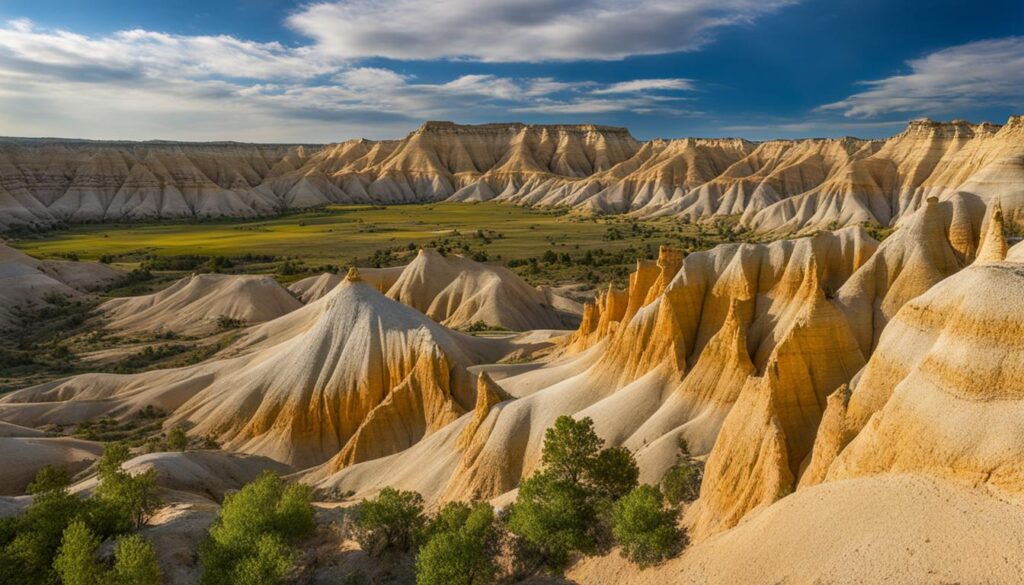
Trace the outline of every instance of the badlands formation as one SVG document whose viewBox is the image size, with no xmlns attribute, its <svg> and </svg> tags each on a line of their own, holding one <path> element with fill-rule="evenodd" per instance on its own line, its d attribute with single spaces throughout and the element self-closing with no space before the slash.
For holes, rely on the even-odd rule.
<svg viewBox="0 0 1024 585">
<path fill-rule="evenodd" d="M 502 507 L 513 501 L 521 481 L 540 467 L 544 433 L 560 415 L 591 418 L 601 438 L 634 453 L 642 482 L 657 483 L 677 460 L 680 438 L 705 465 L 700 497 L 683 511 L 689 546 L 680 556 L 641 572 L 614 553 L 577 562 L 566 575 L 577 583 L 1017 583 L 1024 565 L 1024 246 L 1010 246 L 1021 198 L 1024 120 L 1017 117 L 1005 126 L 917 123 L 890 141 L 814 141 L 796 142 L 688 141 L 636 143 L 623 132 L 595 127 L 459 126 L 431 123 L 401 143 L 352 143 L 315 152 L 295 169 L 333 161 L 330 172 L 304 174 L 306 188 L 373 191 L 374 183 L 401 197 L 497 198 L 541 205 L 555 201 L 516 199 L 526 188 L 580 198 L 572 204 L 643 213 L 707 214 L 741 210 L 748 226 L 809 233 L 762 243 L 732 243 L 687 255 L 663 246 L 656 259 L 639 261 L 624 290 L 609 286 L 584 307 L 578 329 L 558 333 L 560 305 L 503 269 L 425 250 L 406 268 L 319 276 L 291 287 L 303 304 L 257 277 L 191 277 L 158 294 L 108 304 L 103 312 L 112 324 L 153 309 L 150 322 L 193 311 L 198 317 L 173 326 L 202 327 L 217 313 L 260 304 L 228 347 L 200 364 L 134 374 L 91 373 L 47 382 L 0 396 L 0 465 L 24 470 L 47 461 L 80 465 L 94 456 L 95 443 L 44 446 L 46 428 L 69 427 L 103 415 L 123 420 L 151 405 L 169 414 L 164 428 L 182 425 L 192 437 L 215 439 L 220 450 L 143 455 L 127 463 L 132 469 L 157 468 L 163 488 L 216 510 L 216 499 L 267 466 L 328 492 L 370 498 L 386 486 L 418 491 L 432 508 L 453 500 L 487 499 Z M 480 320 L 525 333 L 476 337 L 455 331 Z M 650 177 L 648 198 L 601 180 Z M 893 225 L 896 231 L 879 243 L 862 223 Z M 660 176 L 680 189 L 662 197 L 653 186 Z M 31 463 L 8 453 L 30 443 L 35 450 Z M 293 170 L 268 182 L 288 194 Z M 363 159 L 373 178 L 345 169 Z M 156 526 L 153 533 L 172 542 L 170 523 Z M 192 562 L 180 548 L 165 566 Z M 28 473 L 0 487 L 16 494 Z M 22 501 L 0 498 L 0 511 Z M 445 173 L 419 173 L 434 164 Z"/>
<path fill-rule="evenodd" d="M 567 323 L 576 324 L 583 309 L 578 303 L 547 290 L 532 287 L 510 270 L 502 266 L 479 263 L 459 255 L 443 255 L 431 248 L 423 248 L 409 265 L 396 267 L 360 269 L 360 277 L 388 297 L 412 307 L 438 322 L 454 329 L 464 329 L 481 322 L 490 327 L 520 331 L 542 329 L 564 329 Z M 296 282 L 289 289 L 304 302 L 314 301 L 326 295 L 344 279 L 341 275 L 326 273 Z"/>
<path fill-rule="evenodd" d="M 761 233 L 781 235 L 865 224 L 896 226 L 934 197 L 943 201 L 961 195 L 977 206 L 999 197 L 1012 220 L 1023 203 L 1019 187 L 1024 177 L 1024 117 L 1016 116 L 1002 126 L 986 123 L 914 121 L 901 133 L 886 140 L 828 139 L 749 141 L 738 139 L 687 139 L 638 141 L 624 129 L 591 125 L 557 126 L 514 124 L 457 125 L 449 122 L 428 122 L 402 140 L 353 140 L 328 146 L 276 146 L 229 143 L 110 143 L 12 139 L 0 142 L 0 229 L 51 225 L 57 222 L 122 221 L 185 217 L 250 217 L 334 203 L 393 203 L 498 200 L 522 205 L 570 207 L 585 213 L 631 213 L 643 218 L 671 216 L 694 220 L 739 215 L 741 225 Z"/>
<path fill-rule="evenodd" d="M 39 261 L 0 242 L 0 333 L 18 323 L 18 310 L 40 305 L 49 297 L 58 296 L 70 299 L 80 299 L 90 291 L 119 281 L 124 275 L 120 271 L 99 263 L 60 261 Z"/>
</svg>

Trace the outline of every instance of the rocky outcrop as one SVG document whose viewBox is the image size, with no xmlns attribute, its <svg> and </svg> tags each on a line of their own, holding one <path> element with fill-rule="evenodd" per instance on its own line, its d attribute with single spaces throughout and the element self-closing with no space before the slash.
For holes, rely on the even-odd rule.
<svg viewBox="0 0 1024 585">
<path fill-rule="evenodd" d="M 475 408 L 476 384 L 467 367 L 496 360 L 520 346 L 513 340 L 480 339 L 450 331 L 415 310 L 385 297 L 352 270 L 343 282 L 322 299 L 241 333 L 259 338 L 236 357 L 212 360 L 195 366 L 130 375 L 90 374 L 54 381 L 0 397 L 0 419 L 35 426 L 51 423 L 72 424 L 102 415 L 128 416 L 149 405 L 173 414 L 167 424 L 183 424 L 192 435 L 214 437 L 226 449 L 266 456 L 298 468 L 329 462 L 334 470 L 404 449 Z"/>
<path fill-rule="evenodd" d="M 432 201 L 505 201 L 521 205 L 572 207 L 586 213 L 630 213 L 640 217 L 672 216 L 696 220 L 739 215 L 742 225 L 762 233 L 787 234 L 863 224 L 896 226 L 933 196 L 942 202 L 958 197 L 970 199 L 972 211 L 983 210 L 988 201 L 1000 200 L 1009 218 L 1016 223 L 1024 201 L 1018 187 L 1024 176 L 1024 118 L 1014 116 L 1003 126 L 985 123 L 914 121 L 903 133 L 886 140 L 831 139 L 777 140 L 758 143 L 737 139 L 692 139 L 637 141 L 625 129 L 591 125 L 490 124 L 471 126 L 429 121 L 402 140 L 377 141 L 355 140 L 328 146 L 280 146 L 232 144 L 106 143 L 8 139 L 0 149 L 0 229 L 83 221 L 136 220 L 159 217 L 251 216 L 333 203 L 402 203 Z"/>
<path fill-rule="evenodd" d="M 104 327 L 122 333 L 150 333 L 171 332 L 183 335 L 201 335 L 213 333 L 221 328 L 219 321 L 222 317 L 236 321 L 238 326 L 251 325 L 272 320 L 299 308 L 303 305 L 271 277 L 249 275 L 193 274 L 154 294 L 135 297 L 125 297 L 109 300 L 100 306 Z"/>
<path fill-rule="evenodd" d="M 923 473 L 978 486 L 994 487 L 1017 494 L 1024 493 L 1024 474 L 1019 463 L 1022 448 L 1012 438 L 1022 436 L 1021 405 L 1022 323 L 1013 316 L 1021 314 L 1020 292 L 1024 290 L 1024 266 L 1011 262 L 978 263 L 947 279 L 904 306 L 882 334 L 878 348 L 854 384 L 847 404 L 830 405 L 830 427 L 845 427 L 846 433 L 823 435 L 814 449 L 817 482 L 885 473 Z"/>
<path fill-rule="evenodd" d="M 770 504 L 796 489 L 796 481 L 806 466 L 825 407 L 827 395 L 852 377 L 866 362 L 840 310 L 826 298 L 817 280 L 817 267 L 807 269 L 805 280 L 795 299 L 801 309 L 777 326 L 780 339 L 769 358 L 763 375 L 748 378 L 718 437 L 708 459 L 698 507 L 692 514 L 691 531 L 696 539 L 732 526 L 754 509 Z"/>
<path fill-rule="evenodd" d="M 503 266 L 480 263 L 458 255 L 443 256 L 435 249 L 425 247 L 405 269 L 386 293 L 388 297 L 417 309 L 436 321 L 452 328 L 465 328 L 481 322 L 489 326 L 515 330 L 548 329 L 560 329 L 565 327 L 557 312 L 548 302 L 543 292 L 530 286 L 517 275 Z"/>
<path fill-rule="evenodd" d="M 610 290 L 587 307 L 583 325 L 548 366 L 499 380 L 500 385 L 514 400 L 502 401 L 484 412 L 463 415 L 453 424 L 401 453 L 350 467 L 334 474 L 314 473 L 308 479 L 326 487 L 370 493 L 388 484 L 417 490 L 437 500 L 494 497 L 514 488 L 539 465 L 544 432 L 563 413 L 591 417 L 599 433 L 609 442 L 635 450 L 644 481 L 657 482 L 676 459 L 679 437 L 685 438 L 695 456 L 707 454 L 747 385 L 765 388 L 761 394 L 775 403 L 771 411 L 761 407 L 760 412 L 779 421 L 780 468 L 790 475 L 777 495 L 793 489 L 799 468 L 810 451 L 827 395 L 861 368 L 864 359 L 834 300 L 825 298 L 825 284 L 835 290 L 863 265 L 877 245 L 860 227 L 798 240 L 724 246 L 684 258 L 664 248 L 658 262 L 641 262 L 626 291 Z"/>
</svg>

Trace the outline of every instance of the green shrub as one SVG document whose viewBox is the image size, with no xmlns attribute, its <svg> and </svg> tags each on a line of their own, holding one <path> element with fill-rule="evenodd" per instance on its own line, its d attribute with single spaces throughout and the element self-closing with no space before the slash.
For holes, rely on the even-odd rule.
<svg viewBox="0 0 1024 585">
<path fill-rule="evenodd" d="M 623 556 L 642 567 L 652 566 L 661 562 L 677 553 L 683 537 L 676 525 L 677 513 L 676 508 L 665 508 L 663 495 L 656 486 L 643 485 L 636 488 L 627 495 L 615 503 L 612 512 L 612 529 L 614 537 L 621 547 Z"/>
<path fill-rule="evenodd" d="M 271 534 L 264 534 L 256 542 L 252 554 L 246 556 L 239 561 L 232 572 L 230 583 L 234 585 L 275 585 L 281 582 L 292 563 L 292 553 L 288 546 L 279 538 Z"/>
<path fill-rule="evenodd" d="M 129 447 L 123 443 L 108 444 L 98 464 L 99 484 L 95 491 L 95 498 L 103 510 L 100 512 L 108 524 L 109 529 L 118 533 L 140 528 L 155 511 L 161 503 L 156 491 L 155 470 L 151 468 L 142 474 L 132 475 L 122 469 L 122 464 L 130 458 Z"/>
<path fill-rule="evenodd" d="M 161 581 L 161 571 L 152 545 L 137 534 L 133 534 L 118 541 L 115 547 L 115 562 L 112 574 L 112 580 L 117 585 L 158 585 Z"/>
<path fill-rule="evenodd" d="M 166 444 L 167 449 L 171 451 L 186 451 L 188 444 L 188 438 L 184 430 L 181 426 L 175 426 L 167 433 Z"/>
<path fill-rule="evenodd" d="M 96 551 L 101 543 L 84 522 L 78 520 L 71 523 L 63 533 L 61 546 L 54 564 L 62 585 L 159 585 L 161 581 L 161 571 L 152 545 L 137 534 L 120 539 L 115 547 L 113 569 L 107 570 L 95 560 Z"/>
<path fill-rule="evenodd" d="M 89 513 L 89 503 L 76 496 L 67 492 L 65 478 L 51 468 L 43 468 L 32 483 L 34 497 L 28 509 L 21 515 L 0 520 L 0 583 L 7 585 L 31 585 L 57 583 L 58 579 L 53 562 L 61 543 L 62 535 L 67 526 L 76 520 L 86 518 Z"/>
<path fill-rule="evenodd" d="M 494 583 L 499 572 L 499 568 L 495 560 L 498 536 L 493 509 L 489 504 L 481 503 L 471 507 L 462 502 L 446 505 L 434 520 L 431 527 L 431 537 L 421 549 L 416 560 L 416 585 L 482 585 Z"/>
<path fill-rule="evenodd" d="M 571 563 L 573 553 L 593 554 L 597 548 L 597 535 L 595 531 L 597 519 L 597 511 L 584 488 L 576 484 L 560 480 L 548 474 L 540 473 L 532 476 L 521 483 L 517 499 L 511 509 L 508 521 L 508 528 L 512 533 L 522 537 L 533 550 L 540 555 L 542 562 L 551 570 L 557 573 L 562 571 Z"/>
<path fill-rule="evenodd" d="M 70 479 L 66 469 L 52 465 L 46 465 L 38 471 L 34 479 L 27 487 L 26 492 L 33 495 L 38 495 L 65 489 L 70 484 Z"/>
<path fill-rule="evenodd" d="M 62 540 L 58 555 L 53 563 L 63 585 L 99 585 L 102 581 L 103 570 L 94 558 L 95 553 L 101 542 L 81 520 L 75 520 L 63 532 Z"/>
<path fill-rule="evenodd" d="M 208 538 L 200 547 L 200 557 L 203 567 L 202 583 L 209 585 L 271 584 L 280 582 L 292 561 L 291 545 L 314 530 L 314 511 L 310 502 L 312 491 L 310 487 L 302 484 L 287 484 L 278 476 L 268 471 L 259 479 L 246 485 L 238 492 L 226 497 L 219 516 L 210 529 Z"/>
<path fill-rule="evenodd" d="M 508 527 L 511 532 L 523 538 L 549 569 L 557 573 L 565 569 L 575 553 L 594 554 L 600 551 L 607 539 L 604 513 L 614 501 L 626 494 L 637 485 L 638 469 L 630 452 L 622 448 L 603 448 L 603 442 L 593 429 L 593 421 L 587 417 L 578 421 L 563 415 L 546 431 L 542 452 L 542 470 L 521 483 L 517 500 L 509 512 Z"/>
<path fill-rule="evenodd" d="M 423 513 L 423 499 L 417 492 L 399 491 L 386 486 L 375 498 L 365 501 L 360 505 L 355 523 L 356 527 L 355 538 L 363 549 L 372 556 L 378 556 L 388 551 L 412 552 L 418 547 L 422 540 L 426 526 L 426 518 Z"/>
<path fill-rule="evenodd" d="M 678 462 L 665 473 L 662 480 L 662 487 L 667 500 L 673 505 L 692 502 L 699 497 L 702 478 L 702 471 L 698 463 L 685 459 Z"/>
<path fill-rule="evenodd" d="M 628 494 L 638 483 L 639 469 L 631 453 L 626 448 L 620 447 L 604 448 L 590 462 L 587 476 L 591 485 L 598 495 L 612 500 L 616 500 Z"/>
<path fill-rule="evenodd" d="M 243 319 L 239 319 L 224 315 L 220 315 L 217 320 L 217 325 L 219 329 L 224 330 L 236 329 L 245 327 L 246 323 Z"/>
</svg>

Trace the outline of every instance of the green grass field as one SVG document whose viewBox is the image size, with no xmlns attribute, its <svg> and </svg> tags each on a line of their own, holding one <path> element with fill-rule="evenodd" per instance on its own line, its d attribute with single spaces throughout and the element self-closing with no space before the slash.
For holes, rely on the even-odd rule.
<svg viewBox="0 0 1024 585">
<path fill-rule="evenodd" d="M 311 263 L 330 263 L 344 265 L 369 256 L 382 248 L 431 245 L 447 238 L 450 242 L 467 241 L 473 249 L 485 249 L 490 257 L 504 259 L 525 258 L 541 254 L 551 247 L 622 249 L 641 240 L 627 233 L 622 239 L 607 240 L 609 227 L 623 223 L 621 219 L 588 219 L 572 217 L 562 212 L 543 211 L 495 203 L 470 204 L 446 203 L 381 207 L 367 206 L 336 206 L 273 218 L 253 220 L 219 220 L 195 223 L 169 222 L 134 224 L 105 224 L 75 225 L 66 230 L 49 232 L 39 237 L 18 240 L 13 243 L 29 254 L 39 257 L 64 257 L 76 254 L 81 260 L 95 260 L 105 255 L 115 256 L 139 254 L 174 255 L 182 254 L 236 256 L 248 254 L 298 258 Z M 475 235 L 478 230 L 484 230 L 491 243 L 486 243 Z M 665 228 L 677 222 L 660 221 L 658 226 Z"/>
<path fill-rule="evenodd" d="M 364 205 L 333 206 L 270 218 L 241 220 L 175 221 L 129 224 L 85 224 L 14 239 L 13 245 L 36 257 L 107 261 L 124 268 L 145 267 L 183 272 L 202 268 L 201 263 L 183 265 L 177 261 L 172 268 L 159 258 L 222 257 L 235 259 L 226 271 L 276 274 L 283 283 L 310 274 L 352 266 L 382 266 L 408 263 L 418 247 L 433 246 L 444 252 L 461 253 L 480 261 L 507 264 L 533 284 L 624 282 L 635 258 L 653 257 L 661 243 L 691 251 L 709 247 L 729 238 L 713 226 L 698 226 L 670 219 L 639 221 L 618 216 L 583 217 L 556 210 L 541 210 L 496 203 L 441 203 L 381 207 Z M 598 255 L 594 261 L 581 262 L 588 251 Z M 559 261 L 542 260 L 554 253 Z"/>
</svg>

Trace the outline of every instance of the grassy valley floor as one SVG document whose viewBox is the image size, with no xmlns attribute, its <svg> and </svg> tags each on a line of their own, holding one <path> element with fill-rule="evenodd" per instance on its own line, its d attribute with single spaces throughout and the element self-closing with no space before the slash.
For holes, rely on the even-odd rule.
<svg viewBox="0 0 1024 585">
<path fill-rule="evenodd" d="M 697 226 L 672 219 L 637 221 L 622 217 L 579 217 L 562 210 L 541 210 L 496 203 L 440 203 L 390 206 L 340 205 L 268 218 L 239 220 L 167 221 L 148 223 L 79 225 L 14 240 L 12 244 L 33 256 L 107 261 L 125 267 L 135 267 L 154 257 L 226 257 L 248 264 L 246 272 L 277 272 L 286 282 L 326 267 L 399 265 L 405 263 L 418 247 L 430 246 L 511 267 L 535 284 L 561 284 L 591 280 L 597 282 L 618 281 L 621 285 L 637 257 L 653 257 L 660 243 L 691 250 L 708 248 L 731 237 L 719 225 Z M 543 261 L 548 250 L 559 257 L 553 261 Z M 283 270 L 280 264 L 288 259 L 291 264 Z M 158 269 L 162 267 L 159 259 L 151 264 Z"/>
</svg>

